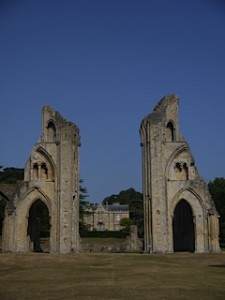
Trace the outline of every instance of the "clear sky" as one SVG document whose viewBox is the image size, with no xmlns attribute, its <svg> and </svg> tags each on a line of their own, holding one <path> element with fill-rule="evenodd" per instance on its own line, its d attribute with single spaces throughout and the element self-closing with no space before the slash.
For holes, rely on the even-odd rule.
<svg viewBox="0 0 225 300">
<path fill-rule="evenodd" d="M 80 149 L 80 172 L 90 196 L 89 200 L 97 203 L 107 196 L 132 187 L 141 192 L 141 154 L 139 128 L 142 119 L 151 112 L 158 101 L 167 94 L 176 93 L 180 99 L 180 129 L 190 146 L 200 173 L 208 182 L 216 177 L 225 177 L 225 3 L 221 0 L 29 0 L 0 0 L 0 99 L 1 107 L 0 130 L 1 143 L 0 152 L 0 164 L 6 167 L 24 167 L 33 146 L 41 136 L 41 110 L 44 105 L 50 105 L 69 121 L 76 123 L 80 129 L 82 145 Z"/>
</svg>

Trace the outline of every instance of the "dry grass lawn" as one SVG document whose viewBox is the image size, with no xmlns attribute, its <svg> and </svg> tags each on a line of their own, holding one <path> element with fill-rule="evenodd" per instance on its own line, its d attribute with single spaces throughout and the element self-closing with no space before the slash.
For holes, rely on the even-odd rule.
<svg viewBox="0 0 225 300">
<path fill-rule="evenodd" d="M 173 300 L 180 299 L 196 299 L 200 300 L 217 299 L 225 299 L 225 253 L 219 254 L 196 254 L 182 253 L 166 255 L 154 255 L 132 254 L 93 253 L 74 255 L 54 255 L 29 253 L 31 254 L 0 254 L 0 300 L 34 300 L 38 299 L 49 300 L 65 299 L 88 300 L 115 300 L 132 299 L 139 300 L 169 299 Z"/>
</svg>

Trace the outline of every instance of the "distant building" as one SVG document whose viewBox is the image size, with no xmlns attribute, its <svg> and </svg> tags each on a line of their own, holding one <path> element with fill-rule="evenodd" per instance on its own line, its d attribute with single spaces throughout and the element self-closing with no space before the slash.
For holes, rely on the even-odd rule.
<svg viewBox="0 0 225 300">
<path fill-rule="evenodd" d="M 122 229 L 120 225 L 120 220 L 123 218 L 129 218 L 129 206 L 127 205 L 120 205 L 119 203 L 115 203 L 111 205 L 101 205 L 103 204 L 92 205 L 88 206 L 85 210 L 84 218 L 84 222 L 89 226 L 89 230 L 92 231 L 94 230 L 101 231 L 107 230 L 112 231 L 118 231 Z"/>
</svg>

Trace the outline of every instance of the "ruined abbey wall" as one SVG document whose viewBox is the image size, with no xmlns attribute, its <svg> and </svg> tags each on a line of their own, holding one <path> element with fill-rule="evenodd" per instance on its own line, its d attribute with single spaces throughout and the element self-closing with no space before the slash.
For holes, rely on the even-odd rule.
<svg viewBox="0 0 225 300">
<path fill-rule="evenodd" d="M 41 203 L 46 206 L 49 214 L 50 230 L 50 253 L 63 253 L 78 252 L 79 248 L 79 155 L 78 150 L 80 143 L 79 129 L 76 125 L 65 120 L 59 113 L 48 106 L 44 106 L 42 113 L 42 133 L 41 137 L 34 147 L 28 160 L 25 167 L 24 181 L 19 181 L 10 194 L 5 193 L 5 198 L 7 203 L 3 228 L 2 245 L 3 252 L 27 252 L 36 250 L 34 245 L 36 232 L 34 228 L 38 226 L 35 209 Z M 2 186 L 2 193 L 4 196 L 4 189 Z M 32 241 L 32 234 L 34 237 Z"/>
<path fill-rule="evenodd" d="M 140 130 L 142 154 L 144 212 L 144 252 L 149 253 L 164 253 L 178 251 L 203 252 L 219 252 L 219 236 L 218 215 L 206 183 L 199 174 L 192 154 L 188 144 L 180 132 L 178 115 L 179 101 L 177 95 L 170 95 L 165 97 L 158 103 L 153 112 L 144 118 L 141 124 Z M 78 126 L 66 120 L 56 111 L 46 105 L 42 112 L 42 135 L 35 145 L 25 166 L 24 180 L 14 185 L 0 185 L 0 194 L 7 202 L 2 234 L 2 252 L 25 252 L 41 250 L 38 239 L 38 209 L 44 206 L 48 213 L 50 230 L 49 249 L 50 253 L 70 253 L 79 251 L 79 154 L 80 138 Z"/>
<path fill-rule="evenodd" d="M 220 251 L 218 239 L 219 235 L 218 215 L 208 190 L 207 185 L 199 174 L 188 144 L 180 133 L 179 126 L 178 112 L 179 100 L 176 95 L 171 95 L 163 98 L 157 105 L 152 113 L 143 119 L 140 130 L 142 153 L 143 186 L 145 230 L 145 252 L 150 253 L 162 253 L 178 251 L 205 252 L 216 252 Z"/>
</svg>

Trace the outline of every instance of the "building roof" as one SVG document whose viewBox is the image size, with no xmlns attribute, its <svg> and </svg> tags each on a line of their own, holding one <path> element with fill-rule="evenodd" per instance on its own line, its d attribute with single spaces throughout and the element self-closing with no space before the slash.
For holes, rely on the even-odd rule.
<svg viewBox="0 0 225 300">
<path fill-rule="evenodd" d="M 106 206 L 106 210 L 108 208 L 109 211 L 127 211 L 129 210 L 129 206 L 126 204 L 127 205 L 114 204 Z"/>
<path fill-rule="evenodd" d="M 128 204 L 124 204 L 122 205 L 118 203 L 115 203 L 111 205 L 105 204 L 107 205 L 98 204 L 94 204 L 89 207 L 94 211 L 96 210 L 100 210 L 102 209 L 106 211 L 110 211 L 114 212 L 119 211 L 117 212 L 122 211 L 129 211 L 129 206 Z"/>
</svg>

